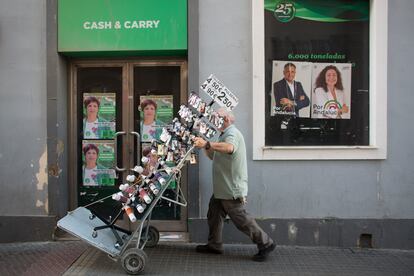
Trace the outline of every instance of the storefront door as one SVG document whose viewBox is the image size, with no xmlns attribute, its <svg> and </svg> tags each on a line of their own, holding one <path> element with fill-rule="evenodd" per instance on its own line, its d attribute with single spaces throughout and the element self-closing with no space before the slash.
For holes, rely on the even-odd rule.
<svg viewBox="0 0 414 276">
<path fill-rule="evenodd" d="M 187 97 L 187 65 L 185 60 L 145 60 L 129 61 L 76 61 L 71 64 L 70 123 L 70 163 L 71 203 L 73 208 L 86 205 L 102 216 L 108 218 L 112 218 L 118 214 L 121 205 L 110 197 L 103 201 L 92 205 L 90 204 L 119 191 L 119 185 L 126 182 L 125 177 L 132 173 L 131 169 L 140 162 L 141 157 L 147 154 L 147 145 L 153 138 L 157 138 L 163 125 L 168 124 L 177 113 L 180 105 Z M 187 231 L 187 209 L 161 200 L 154 209 L 152 216 L 153 224 L 161 231 Z M 175 196 L 177 184 L 173 182 L 164 194 L 170 198 Z M 131 224 L 125 216 L 119 223 L 123 227 L 135 228 L 137 223 Z M 184 170 L 180 185 L 185 195 L 187 190 L 186 172 Z"/>
</svg>

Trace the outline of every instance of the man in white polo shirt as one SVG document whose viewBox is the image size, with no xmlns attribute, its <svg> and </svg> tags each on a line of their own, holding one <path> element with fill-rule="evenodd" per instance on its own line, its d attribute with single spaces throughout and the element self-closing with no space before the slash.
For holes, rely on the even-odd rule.
<svg viewBox="0 0 414 276">
<path fill-rule="evenodd" d="M 223 117 L 224 121 L 220 136 L 217 142 L 209 142 L 199 137 L 194 139 L 194 145 L 198 148 L 204 148 L 207 156 L 213 161 L 213 195 L 210 200 L 208 214 L 207 214 L 209 229 L 208 243 L 205 245 L 197 245 L 196 251 L 202 253 L 223 254 L 222 230 L 225 217 L 228 215 L 238 229 L 250 237 L 253 242 L 257 245 L 259 252 L 253 256 L 253 261 L 265 261 L 270 252 L 274 250 L 276 245 L 272 239 L 263 231 L 252 216 L 247 213 L 244 207 L 248 190 L 247 164 L 245 142 L 242 134 L 233 124 L 235 119 L 233 114 L 223 109 L 216 111 Z"/>
</svg>

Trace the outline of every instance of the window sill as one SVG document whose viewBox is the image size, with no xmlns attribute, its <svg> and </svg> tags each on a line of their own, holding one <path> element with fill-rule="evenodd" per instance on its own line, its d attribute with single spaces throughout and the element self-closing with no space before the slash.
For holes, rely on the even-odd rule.
<svg viewBox="0 0 414 276">
<path fill-rule="evenodd" d="M 379 160 L 386 159 L 386 151 L 376 146 L 288 146 L 262 146 L 259 150 L 254 152 L 253 159 L 256 160 Z"/>
</svg>

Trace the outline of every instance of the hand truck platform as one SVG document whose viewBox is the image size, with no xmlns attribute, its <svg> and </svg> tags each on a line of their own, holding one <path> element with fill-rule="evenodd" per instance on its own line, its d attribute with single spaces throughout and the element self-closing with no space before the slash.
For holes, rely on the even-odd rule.
<svg viewBox="0 0 414 276">
<path fill-rule="evenodd" d="M 122 245 L 130 239 L 132 232 L 125 230 L 116 229 L 109 227 L 96 231 L 96 228 L 107 225 L 107 222 L 101 219 L 88 209 L 84 207 L 78 207 L 78 208 L 70 212 L 57 223 L 58 227 L 83 240 L 93 246 L 105 252 L 111 256 L 119 256 L 122 248 Z M 119 237 L 123 244 L 119 243 Z M 120 246 L 115 246 L 117 242 Z"/>
<path fill-rule="evenodd" d="M 150 247 L 156 246 L 159 240 L 159 233 L 157 229 L 150 225 L 151 215 L 154 208 L 158 201 L 162 199 L 181 206 L 187 206 L 187 202 L 181 189 L 180 184 L 180 178 L 181 170 L 187 158 L 193 149 L 193 146 L 185 155 L 183 160 L 175 167 L 171 169 L 171 173 L 166 178 L 166 182 L 146 209 L 139 221 L 137 221 L 138 227 L 132 232 L 120 227 L 115 224 L 125 212 L 122 208 L 115 218 L 109 221 L 99 215 L 86 207 L 102 202 L 112 196 L 111 195 L 69 212 L 67 215 L 58 221 L 57 226 L 62 229 L 79 238 L 100 250 L 106 252 L 113 260 L 121 259 L 121 264 L 125 271 L 130 274 L 138 274 L 143 272 L 148 258 L 146 254 L 143 250 L 145 246 Z M 173 180 L 176 182 L 176 198 L 162 196 Z M 137 246 L 130 246 L 135 240 Z M 145 185 L 143 183 L 139 186 Z"/>
</svg>

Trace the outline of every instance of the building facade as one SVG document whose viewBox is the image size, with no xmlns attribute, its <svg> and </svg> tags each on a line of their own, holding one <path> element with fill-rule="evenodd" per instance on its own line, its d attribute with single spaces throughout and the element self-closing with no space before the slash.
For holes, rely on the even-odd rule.
<svg viewBox="0 0 414 276">
<path fill-rule="evenodd" d="M 296 15 L 284 19 L 278 15 L 279 4 L 306 5 L 307 1 L 192 1 L 141 1 L 139 9 L 131 0 L 123 7 L 116 6 L 116 1 L 77 1 L 57 0 L 4 1 L 0 5 L 0 74 L 1 104 L 0 160 L 1 186 L 4 190 L 0 196 L 1 242 L 53 239 L 57 220 L 73 209 L 114 191 L 119 184 L 117 178 L 109 177 L 97 186 L 86 182 L 83 167 L 85 162 L 84 149 L 89 144 L 101 146 L 100 151 L 107 149 L 108 172 L 123 177 L 123 168 L 134 166 L 145 141 L 137 141 L 133 132 L 143 133 L 140 124 L 142 117 L 141 103 L 148 98 L 171 103 L 161 110 L 175 113 L 191 91 L 200 91 L 200 84 L 211 74 L 217 76 L 240 100 L 234 111 L 237 125 L 245 137 L 248 155 L 249 192 L 247 209 L 278 244 L 324 246 L 359 246 L 367 242 L 376 248 L 412 249 L 414 228 L 414 174 L 409 161 L 413 154 L 410 138 L 413 131 L 409 126 L 409 105 L 414 96 L 410 92 L 409 67 L 414 56 L 410 50 L 414 40 L 409 36 L 414 4 L 410 1 L 367 0 L 365 7 L 358 7 L 357 31 L 330 34 L 332 22 L 317 23 L 328 30 L 317 38 L 309 38 L 305 30 L 301 33 L 294 30 L 296 24 L 312 25 L 295 8 Z M 349 83 L 350 103 L 350 118 L 312 118 L 312 103 L 307 112 L 278 117 L 272 83 L 282 77 L 282 69 L 273 71 L 272 66 L 283 66 L 288 62 L 296 64 L 296 76 L 303 86 L 312 86 L 319 70 L 327 64 L 343 64 L 344 92 Z M 198 165 L 187 166 L 182 182 L 189 202 L 186 208 L 159 206 L 154 222 L 161 231 L 188 232 L 191 242 L 204 242 L 207 238 L 206 213 L 212 191 L 211 162 L 200 153 Z M 87 114 L 86 99 L 91 96 L 100 99 L 101 109 L 107 104 L 114 103 L 106 111 L 108 131 L 95 137 L 87 136 L 84 124 Z M 249 242 L 230 222 L 225 225 L 225 242 Z M 280 26 L 293 29 L 290 34 L 281 33 Z M 353 72 L 346 83 L 346 67 Z M 113 206 L 107 204 L 105 212 L 110 215 Z M 347 46 L 350 50 L 327 51 Z M 330 39 L 342 42 L 333 45 L 329 44 Z M 135 226 L 123 220 L 127 228 Z M 322 55 L 312 59 L 309 54 Z"/>
</svg>

